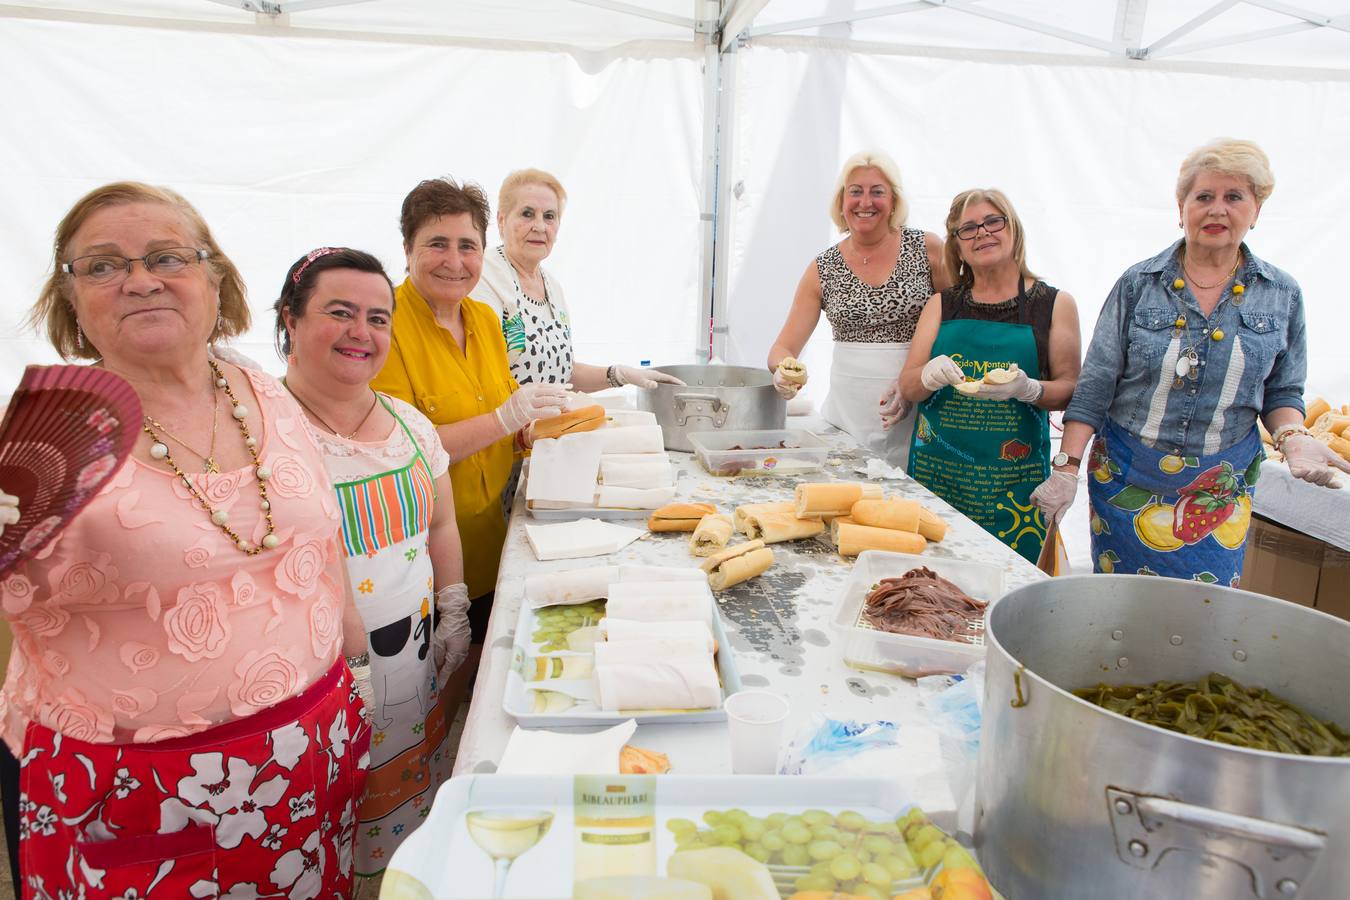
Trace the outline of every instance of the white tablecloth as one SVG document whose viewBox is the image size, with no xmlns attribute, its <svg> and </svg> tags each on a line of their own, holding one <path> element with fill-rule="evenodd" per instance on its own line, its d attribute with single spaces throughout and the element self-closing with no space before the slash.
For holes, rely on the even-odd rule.
<svg viewBox="0 0 1350 900">
<path fill-rule="evenodd" d="M 818 711 L 836 719 L 889 720 L 897 722 L 912 765 L 898 774 L 917 803 L 931 812 L 954 809 L 935 730 L 928 722 L 914 682 L 895 676 L 852 669 L 841 659 L 842 641 L 831 625 L 833 610 L 852 566 L 823 542 L 811 540 L 772 545 L 777 559 L 770 572 L 717 596 L 744 686 L 776 690 L 789 698 L 792 707 L 785 736 L 792 736 Z M 523 525 L 530 520 L 518 494 L 503 555 L 486 646 L 455 766 L 455 774 L 494 772 L 515 721 L 501 707 L 526 575 L 598 564 L 697 565 L 687 550 L 687 534 L 651 535 L 610 556 L 598 559 L 537 562 L 524 538 Z M 989 562 L 1004 567 L 1008 589 L 1045 577 L 1036 568 L 912 480 L 884 481 L 885 491 L 918 500 L 943 516 L 951 527 L 945 540 L 928 548 L 928 554 Z M 641 725 L 631 743 L 668 754 L 675 773 L 717 774 L 731 771 L 726 723 Z M 790 477 L 718 478 L 707 474 L 689 454 L 673 452 L 678 500 L 713 502 L 726 513 L 739 504 L 790 498 L 797 479 Z M 826 471 L 802 477 L 803 482 L 825 478 L 862 480 L 867 455 L 846 436 L 814 420 L 807 426 L 833 443 Z"/>
<path fill-rule="evenodd" d="M 1333 490 L 1294 478 L 1283 461 L 1266 460 L 1262 463 L 1253 506 L 1254 512 L 1286 527 L 1314 537 L 1343 550 L 1350 551 L 1350 476 L 1340 475 L 1341 489 Z"/>
</svg>

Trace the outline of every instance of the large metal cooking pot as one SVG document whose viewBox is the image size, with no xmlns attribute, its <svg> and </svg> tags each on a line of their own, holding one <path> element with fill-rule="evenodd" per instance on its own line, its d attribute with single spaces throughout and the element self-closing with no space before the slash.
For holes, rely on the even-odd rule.
<svg viewBox="0 0 1350 900">
<path fill-rule="evenodd" d="M 1097 684 L 1192 680 L 1212 671 L 1271 691 L 1342 727 L 1350 726 L 1350 622 L 1253 593 L 1157 577 L 1094 575 L 1047 580 L 1015 590 L 993 605 L 986 616 L 987 673 L 977 788 L 976 847 L 990 879 L 1009 900 L 1105 898 L 1301 898 L 1325 900 L 1350 896 L 1350 758 L 1303 757 L 1223 746 L 1130 720 L 1072 696 L 1068 691 Z"/>
<path fill-rule="evenodd" d="M 659 383 L 655 389 L 638 391 L 638 406 L 655 414 L 664 434 L 665 448 L 693 452 L 688 433 L 701 431 L 779 430 L 786 425 L 786 401 L 773 389 L 771 373 L 764 369 L 736 366 L 696 365 L 659 366 L 661 371 L 681 379 L 685 387 Z"/>
</svg>

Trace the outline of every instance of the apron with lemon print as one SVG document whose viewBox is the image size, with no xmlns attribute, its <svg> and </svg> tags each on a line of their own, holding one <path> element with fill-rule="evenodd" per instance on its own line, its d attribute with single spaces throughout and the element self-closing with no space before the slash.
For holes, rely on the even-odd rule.
<svg viewBox="0 0 1350 900">
<path fill-rule="evenodd" d="M 1235 587 L 1239 585 L 1256 481 L 1264 454 L 1257 429 L 1227 449 L 1208 456 L 1183 457 L 1146 446 L 1108 419 L 1093 443 L 1087 460 L 1090 528 L 1095 572 L 1156 575 Z"/>
<path fill-rule="evenodd" d="M 1047 531 L 1040 511 L 1030 499 L 1030 492 L 1047 477 L 1050 462 L 1047 412 L 1019 401 L 978 399 L 945 386 L 918 405 L 908 467 L 908 474 L 1034 564 L 1039 557 Z M 993 368 L 1008 368 L 1013 364 L 1033 375 L 1040 372 L 1034 334 L 1030 325 L 972 319 L 942 321 L 932 347 L 931 356 L 948 355 L 970 379 L 978 380 Z"/>
</svg>

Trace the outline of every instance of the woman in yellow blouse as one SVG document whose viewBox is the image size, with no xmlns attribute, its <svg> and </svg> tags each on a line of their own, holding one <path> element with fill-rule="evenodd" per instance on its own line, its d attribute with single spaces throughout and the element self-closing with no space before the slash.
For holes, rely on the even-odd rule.
<svg viewBox="0 0 1350 900">
<path fill-rule="evenodd" d="M 450 475 L 463 553 L 474 643 L 483 642 L 507 523 L 501 496 L 510 476 L 515 451 L 525 446 L 525 430 L 533 420 L 559 415 L 564 401 L 562 385 L 534 384 L 518 387 L 510 373 L 505 344 L 495 311 L 467 296 L 476 288 L 482 266 L 489 209 L 485 194 L 474 184 L 458 185 L 449 177 L 422 181 L 404 199 L 400 219 L 408 276 L 396 290 L 390 354 L 371 387 L 414 405 L 433 422 L 451 461 Z"/>
</svg>

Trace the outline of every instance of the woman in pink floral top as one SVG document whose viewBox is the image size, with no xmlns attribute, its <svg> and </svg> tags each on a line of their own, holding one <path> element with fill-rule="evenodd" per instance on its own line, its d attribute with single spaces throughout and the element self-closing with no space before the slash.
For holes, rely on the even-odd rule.
<svg viewBox="0 0 1350 900">
<path fill-rule="evenodd" d="M 207 342 L 245 331 L 249 317 L 241 279 L 194 208 L 171 190 L 121 182 L 97 189 L 76 203 L 56 230 L 54 269 L 32 314 L 64 358 L 89 358 L 132 383 L 144 405 L 144 430 L 128 461 L 72 523 L 0 582 L 0 601 L 14 631 L 14 649 L 0 700 L 0 737 L 21 762 L 12 833 L 19 834 L 23 896 L 235 896 L 326 897 L 350 893 L 356 807 L 361 797 L 369 735 L 353 675 L 342 658 L 365 651 L 365 631 L 351 602 L 338 537 L 338 514 L 322 460 L 299 409 L 277 380 L 210 357 Z"/>
</svg>

